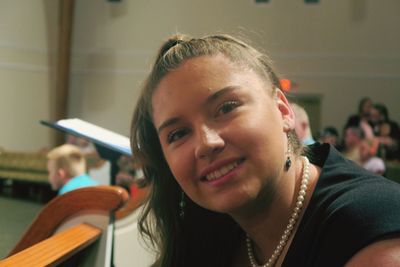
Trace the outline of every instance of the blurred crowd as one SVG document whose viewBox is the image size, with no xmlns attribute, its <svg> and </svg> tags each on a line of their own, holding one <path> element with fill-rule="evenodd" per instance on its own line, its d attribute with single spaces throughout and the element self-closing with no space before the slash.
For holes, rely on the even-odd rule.
<svg viewBox="0 0 400 267">
<path fill-rule="evenodd" d="M 400 129 L 398 123 L 392 120 L 389 116 L 388 108 L 383 103 L 374 103 L 371 98 L 365 97 L 360 100 L 357 113 L 353 115 L 349 116 L 343 128 L 341 134 L 335 127 L 329 126 L 321 130 L 317 139 L 320 142 L 329 143 L 333 145 L 347 157 L 367 169 L 375 173 L 381 174 L 385 174 L 385 163 L 389 161 L 400 161 Z"/>
</svg>

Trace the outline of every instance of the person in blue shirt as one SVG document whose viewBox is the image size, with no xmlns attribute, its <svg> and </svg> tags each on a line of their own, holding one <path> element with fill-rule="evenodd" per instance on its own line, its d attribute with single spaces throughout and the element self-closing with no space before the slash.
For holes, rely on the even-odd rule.
<svg viewBox="0 0 400 267">
<path fill-rule="evenodd" d="M 79 147 L 69 144 L 65 144 L 51 150 L 47 155 L 48 160 L 47 165 L 49 176 L 49 182 L 53 190 L 58 190 L 58 194 L 61 195 L 65 193 L 79 188 L 98 185 L 98 182 L 92 179 L 86 172 L 86 160 Z"/>
</svg>

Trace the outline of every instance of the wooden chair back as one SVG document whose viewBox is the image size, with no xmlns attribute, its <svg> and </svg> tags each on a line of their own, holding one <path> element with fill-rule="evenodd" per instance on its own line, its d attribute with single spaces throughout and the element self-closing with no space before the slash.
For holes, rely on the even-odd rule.
<svg viewBox="0 0 400 267">
<path fill-rule="evenodd" d="M 90 238 L 84 242 L 83 246 L 87 246 L 91 242 L 100 234 L 96 229 L 101 232 L 100 241 L 96 243 L 96 249 L 97 253 L 93 253 L 90 260 L 90 266 L 107 266 L 111 265 L 112 250 L 113 230 L 114 212 L 128 201 L 129 196 L 126 190 L 117 186 L 97 186 L 78 189 L 57 197 L 44 206 L 20 240 L 9 254 L 8 258 L 16 256 L 20 254 L 25 250 L 35 247 L 41 242 L 49 240 L 52 235 L 71 232 L 74 227 L 83 232 L 91 232 Z M 61 247 L 69 242 L 67 236 L 59 244 Z M 2 261 L 0 261 L 0 266 L 17 266 L 15 265 L 7 265 Z M 28 266 L 39 266 L 31 262 Z M 78 237 L 83 236 L 83 234 L 78 234 Z M 36 258 L 40 258 L 38 254 Z M 10 260 L 6 258 L 4 261 Z"/>
</svg>

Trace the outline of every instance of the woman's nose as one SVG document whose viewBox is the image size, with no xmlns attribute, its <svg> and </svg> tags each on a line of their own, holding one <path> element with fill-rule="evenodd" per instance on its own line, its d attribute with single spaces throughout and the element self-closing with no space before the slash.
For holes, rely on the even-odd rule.
<svg viewBox="0 0 400 267">
<path fill-rule="evenodd" d="M 196 158 L 200 159 L 204 159 L 212 156 L 213 155 L 217 154 L 223 150 L 225 146 L 225 142 L 224 140 L 220 135 L 218 131 L 207 126 L 201 126 L 198 132 L 198 137 L 196 141 L 196 145 L 195 154 Z"/>
</svg>

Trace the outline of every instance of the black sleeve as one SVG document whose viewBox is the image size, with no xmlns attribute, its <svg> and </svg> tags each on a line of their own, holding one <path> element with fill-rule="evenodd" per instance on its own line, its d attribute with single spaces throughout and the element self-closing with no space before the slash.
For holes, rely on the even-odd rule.
<svg viewBox="0 0 400 267">
<path fill-rule="evenodd" d="M 382 178 L 373 182 L 367 182 L 341 195 L 329 208 L 331 209 L 330 214 L 325 232 L 325 237 L 321 244 L 321 250 L 322 255 L 317 256 L 324 260 L 318 266 L 342 266 L 354 255 L 363 248 L 377 241 L 397 235 L 400 235 L 400 190 L 398 185 Z"/>
</svg>

